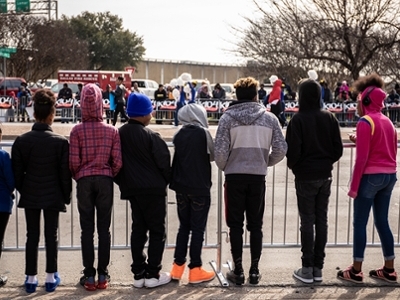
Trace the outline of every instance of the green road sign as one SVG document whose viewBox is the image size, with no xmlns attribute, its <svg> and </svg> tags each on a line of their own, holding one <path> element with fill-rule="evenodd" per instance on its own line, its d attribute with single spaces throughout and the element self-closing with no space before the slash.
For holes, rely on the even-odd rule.
<svg viewBox="0 0 400 300">
<path fill-rule="evenodd" d="M 0 57 L 10 58 L 10 53 L 0 52 Z"/>
<path fill-rule="evenodd" d="M 15 0 L 16 10 L 17 14 L 19 12 L 30 12 L 30 0 Z"/>
<path fill-rule="evenodd" d="M 17 49 L 12 47 L 5 48 L 1 48 L 0 46 L 0 53 L 16 53 Z"/>
<path fill-rule="evenodd" d="M 6 13 L 8 12 L 7 5 L 7 0 L 0 0 L 0 13 Z"/>
</svg>

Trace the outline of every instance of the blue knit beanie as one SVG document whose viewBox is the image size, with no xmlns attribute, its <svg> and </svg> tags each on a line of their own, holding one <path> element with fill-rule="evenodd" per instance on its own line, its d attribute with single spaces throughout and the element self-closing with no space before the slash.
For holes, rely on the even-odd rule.
<svg viewBox="0 0 400 300">
<path fill-rule="evenodd" d="M 153 110 L 153 107 L 151 101 L 147 95 L 136 93 L 131 93 L 128 99 L 127 110 L 127 115 L 130 117 L 137 117 L 146 116 L 150 114 Z"/>
</svg>

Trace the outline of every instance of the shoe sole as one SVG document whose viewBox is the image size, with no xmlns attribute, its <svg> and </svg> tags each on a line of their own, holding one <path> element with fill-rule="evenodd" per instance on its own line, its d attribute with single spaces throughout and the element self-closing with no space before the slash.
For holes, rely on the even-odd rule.
<svg viewBox="0 0 400 300">
<path fill-rule="evenodd" d="M 314 279 L 306 279 L 297 275 L 298 274 L 293 273 L 293 277 L 299 280 L 304 283 L 313 283 L 314 281 Z"/>
<path fill-rule="evenodd" d="M 362 281 L 357 281 L 350 278 L 346 278 L 338 276 L 337 277 L 337 278 L 342 280 L 347 281 L 354 283 L 361 284 L 364 282 Z"/>
<path fill-rule="evenodd" d="M 245 281 L 243 279 L 243 282 L 239 282 L 228 279 L 229 281 L 238 286 L 244 285 Z"/>
<path fill-rule="evenodd" d="M 191 281 L 189 280 L 190 285 L 191 284 L 198 284 L 200 283 L 212 281 L 215 277 L 215 274 L 214 277 L 210 278 L 211 279 L 206 279 L 194 281 Z"/>
<path fill-rule="evenodd" d="M 145 284 L 147 283 L 144 284 L 145 287 L 150 289 L 153 288 L 160 286 L 166 285 L 167 284 L 171 282 L 171 279 L 167 281 L 159 284 L 149 286 Z"/>
<path fill-rule="evenodd" d="M 383 280 L 390 283 L 397 283 L 397 280 L 394 281 L 386 278 L 384 277 L 380 277 L 372 275 L 370 275 L 370 277 L 376 279 Z"/>
<path fill-rule="evenodd" d="M 259 284 L 260 281 L 262 277 L 261 275 L 261 273 L 257 279 L 252 279 L 252 276 L 249 276 L 249 283 L 252 284 Z"/>
<path fill-rule="evenodd" d="M 317 282 L 322 282 L 323 280 L 323 278 L 321 277 L 314 277 L 314 281 Z"/>
<path fill-rule="evenodd" d="M 52 286 L 48 287 L 48 283 L 45 283 L 45 288 L 46 292 L 54 292 L 59 285 L 61 281 L 60 280 L 59 278 L 57 283 L 56 281 L 56 285 L 54 286 Z"/>
</svg>

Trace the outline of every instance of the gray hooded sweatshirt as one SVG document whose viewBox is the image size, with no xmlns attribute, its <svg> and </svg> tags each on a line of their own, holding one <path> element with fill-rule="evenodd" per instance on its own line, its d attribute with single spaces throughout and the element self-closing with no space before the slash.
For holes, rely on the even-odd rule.
<svg viewBox="0 0 400 300">
<path fill-rule="evenodd" d="M 277 118 L 273 114 L 266 111 L 264 106 L 256 102 L 248 101 L 233 102 L 222 116 L 219 122 L 215 140 L 215 160 L 218 167 L 224 171 L 225 175 L 235 174 L 258 175 L 267 175 L 267 168 L 276 164 L 284 158 L 287 150 L 287 145 Z"/>
</svg>

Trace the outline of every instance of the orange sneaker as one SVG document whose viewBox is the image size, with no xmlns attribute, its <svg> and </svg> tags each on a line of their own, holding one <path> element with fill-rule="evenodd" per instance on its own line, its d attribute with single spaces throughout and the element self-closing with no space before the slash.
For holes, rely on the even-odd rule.
<svg viewBox="0 0 400 300">
<path fill-rule="evenodd" d="M 189 274 L 189 283 L 193 284 L 205 282 L 210 281 L 215 278 L 215 273 L 211 271 L 207 271 L 205 270 L 201 267 L 196 267 L 192 269 L 190 269 Z"/>
<path fill-rule="evenodd" d="M 180 266 L 175 263 L 173 263 L 173 265 L 172 269 L 170 273 L 172 279 L 175 280 L 180 280 L 185 269 L 185 264 L 184 264 Z"/>
</svg>

